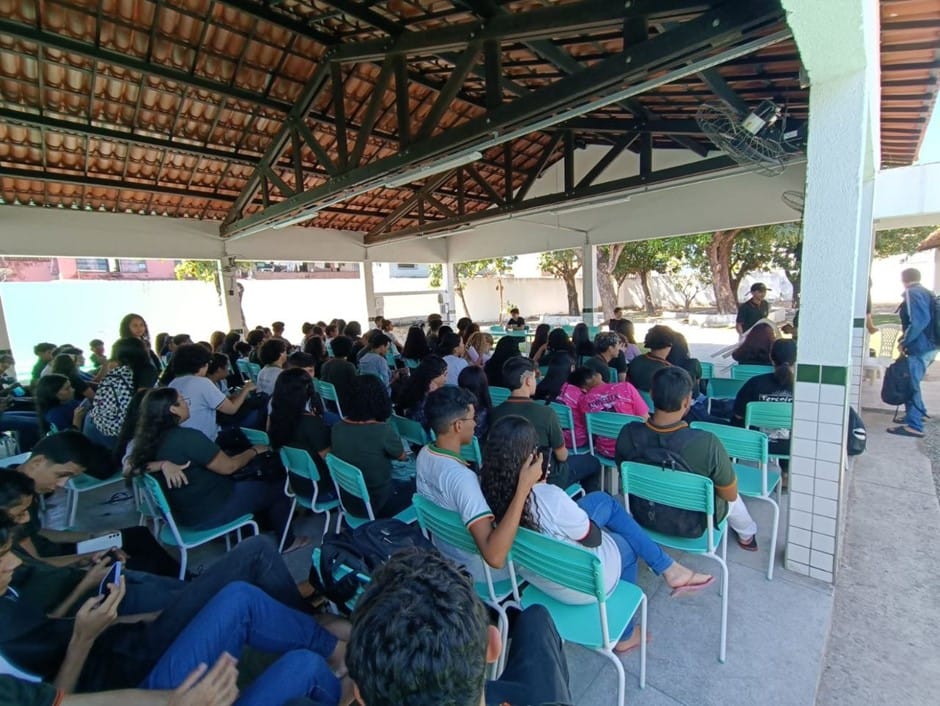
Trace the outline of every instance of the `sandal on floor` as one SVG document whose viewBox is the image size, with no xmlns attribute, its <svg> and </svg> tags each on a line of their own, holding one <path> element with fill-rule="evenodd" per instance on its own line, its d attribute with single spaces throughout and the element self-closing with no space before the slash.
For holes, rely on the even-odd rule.
<svg viewBox="0 0 940 706">
<path fill-rule="evenodd" d="M 682 595 L 695 593 L 711 585 L 715 582 L 715 576 L 708 576 L 706 581 L 699 583 L 691 583 L 692 579 L 694 579 L 696 575 L 704 575 L 693 573 L 686 584 L 670 588 L 672 588 L 670 595 L 673 597 Z"/>
<path fill-rule="evenodd" d="M 888 428 L 886 432 L 895 435 L 916 438 L 924 438 L 925 434 L 921 433 L 917 433 L 910 430 L 903 426 L 897 426 L 899 427 Z"/>
</svg>

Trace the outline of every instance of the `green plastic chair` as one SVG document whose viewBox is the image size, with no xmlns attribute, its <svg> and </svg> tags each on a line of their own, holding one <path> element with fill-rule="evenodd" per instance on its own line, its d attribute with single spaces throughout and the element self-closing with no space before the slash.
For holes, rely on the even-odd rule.
<svg viewBox="0 0 940 706">
<path fill-rule="evenodd" d="M 792 430 L 793 420 L 793 404 L 789 402 L 774 402 L 754 401 L 747 404 L 745 416 L 745 427 L 749 429 L 755 427 L 764 430 L 768 429 L 773 430 L 785 429 Z M 770 454 L 769 459 L 776 461 L 790 458 L 790 454 Z"/>
<path fill-rule="evenodd" d="M 773 366 L 757 365 L 736 365 L 731 365 L 731 373 L 732 379 L 745 381 L 757 376 L 774 372 Z"/>
<path fill-rule="evenodd" d="M 330 401 L 334 403 L 336 407 L 337 413 L 341 418 L 345 418 L 343 414 L 337 393 L 334 384 L 320 380 L 315 380 L 315 386 L 320 397 L 325 401 Z"/>
<path fill-rule="evenodd" d="M 370 576 L 357 572 L 347 566 L 342 564 L 338 564 L 333 573 L 334 580 L 338 581 L 354 572 L 356 577 L 360 582 L 353 597 L 346 601 L 347 608 L 354 608 L 357 601 L 364 591 L 366 586 L 371 580 Z M 312 562 L 312 566 L 314 570 L 320 578 L 321 585 L 325 585 L 323 579 L 323 575 L 320 570 L 320 559 L 321 549 L 318 547 L 313 549 L 311 558 Z M 341 614 L 339 609 L 331 600 L 332 612 L 336 615 Z"/>
<path fill-rule="evenodd" d="M 557 402 L 552 402 L 548 404 L 554 410 L 563 430 L 569 430 L 571 439 L 571 451 L 575 454 L 579 453 L 575 437 L 573 410 L 563 403 Z"/>
<path fill-rule="evenodd" d="M 654 405 L 653 400 L 650 393 L 646 391 L 641 390 L 637 390 L 649 409 L 651 414 L 654 410 Z"/>
<path fill-rule="evenodd" d="M 476 464 L 476 470 L 482 469 L 482 453 L 478 438 L 474 437 L 470 443 L 461 446 L 460 453 L 460 457 L 465 461 Z M 431 441 L 436 441 L 436 433 L 431 429 L 430 434 Z"/>
<path fill-rule="evenodd" d="M 781 472 L 768 470 L 768 436 L 762 432 L 724 425 L 705 422 L 693 422 L 689 427 L 711 432 L 720 440 L 725 450 L 732 459 L 740 495 L 768 502 L 773 508 L 773 522 L 771 535 L 770 556 L 768 564 L 767 579 L 772 581 L 776 551 L 776 546 L 779 521 L 779 505 L 781 485 Z M 777 491 L 777 501 L 772 498 L 773 492 Z M 756 467 L 741 462 L 757 463 Z"/>
<path fill-rule="evenodd" d="M 608 371 L 608 383 L 612 383 L 611 384 L 619 382 L 619 374 L 617 369 L 611 367 Z"/>
<path fill-rule="evenodd" d="M 493 325 L 489 327 L 489 333 L 494 336 L 500 336 L 506 334 L 506 330 L 504 326 L 500 325 Z"/>
<path fill-rule="evenodd" d="M 538 370 L 539 372 L 539 377 L 540 379 L 544 379 L 547 375 L 549 370 L 549 366 L 539 366 Z"/>
<path fill-rule="evenodd" d="M 67 492 L 67 515 L 69 528 L 75 525 L 79 496 L 84 493 L 92 491 L 106 486 L 124 482 L 124 474 L 120 471 L 109 477 L 101 480 L 85 473 L 73 477 L 68 480 L 65 487 Z"/>
<path fill-rule="evenodd" d="M 355 528 L 376 519 L 371 503 L 370 496 L 361 471 L 356 467 L 330 453 L 326 457 L 326 462 L 334 484 L 341 511 L 341 516 L 351 528 Z M 360 499 L 366 507 L 367 517 L 364 518 L 353 514 L 346 509 L 341 490 Z M 413 506 L 409 506 L 393 517 L 407 524 L 416 522 L 416 514 Z"/>
<path fill-rule="evenodd" d="M 253 383 L 257 384 L 258 377 L 261 371 L 262 366 L 254 363 L 248 362 L 247 364 L 249 377 Z"/>
<path fill-rule="evenodd" d="M 512 582 L 509 578 L 499 581 L 494 581 L 490 567 L 483 558 L 471 534 L 457 513 L 438 506 L 425 497 L 415 494 L 413 500 L 418 522 L 426 537 L 430 534 L 442 541 L 470 555 L 479 557 L 484 571 L 485 581 L 473 583 L 478 597 L 498 614 L 498 627 L 504 648 L 495 665 L 495 672 L 491 678 L 497 678 L 502 669 L 507 651 L 505 647 L 508 643 L 508 618 L 502 604 L 513 595 Z"/>
<path fill-rule="evenodd" d="M 606 595 L 602 562 L 596 554 L 586 549 L 521 527 L 514 542 L 510 559 L 510 574 L 513 579 L 516 600 L 524 609 L 533 605 L 543 605 L 549 612 L 562 639 L 598 651 L 614 663 L 618 677 L 618 705 L 623 706 L 625 699 L 625 674 L 621 658 L 613 652 L 613 647 L 633 617 L 640 611 L 640 689 L 645 688 L 646 663 L 647 600 L 643 591 L 636 585 L 620 580 L 610 597 Z M 593 598 L 593 602 L 580 605 L 571 605 L 557 600 L 531 583 L 520 592 L 516 578 L 517 568 Z"/>
<path fill-rule="evenodd" d="M 496 386 L 491 386 L 489 389 L 491 400 L 494 407 L 506 401 L 511 396 L 511 392 L 508 388 Z"/>
<path fill-rule="evenodd" d="M 263 431 L 251 428 L 242 427 L 240 429 L 247 439 L 252 445 L 263 445 L 270 446 L 270 442 L 269 435 Z"/>
<path fill-rule="evenodd" d="M 707 383 L 706 392 L 708 400 L 707 408 L 710 413 L 711 409 L 711 403 L 713 399 L 735 399 L 739 390 L 745 385 L 746 380 L 725 378 L 710 378 Z"/>
<path fill-rule="evenodd" d="M 246 514 L 214 528 L 202 530 L 192 530 L 179 525 L 174 519 L 168 502 L 162 488 L 157 480 L 150 474 L 134 476 L 134 483 L 140 485 L 142 497 L 149 506 L 149 512 L 160 517 L 163 521 L 157 537 L 164 544 L 177 547 L 181 554 L 179 579 L 183 580 L 186 572 L 188 560 L 188 550 L 202 545 L 221 537 L 225 537 L 227 550 L 231 548 L 230 533 L 235 532 L 239 541 L 241 541 L 241 529 L 249 526 L 255 535 L 260 532 L 252 514 Z"/>
<path fill-rule="evenodd" d="M 420 423 L 414 420 L 395 414 L 393 414 L 391 419 L 399 435 L 402 440 L 411 444 L 419 446 L 424 446 L 428 444 L 430 440 L 428 433 Z"/>
<path fill-rule="evenodd" d="M 569 337 L 573 334 L 574 329 L 574 325 L 570 325 L 566 324 L 561 327 Z"/>
<path fill-rule="evenodd" d="M 403 357 L 402 359 L 405 363 L 406 367 L 410 369 L 416 369 L 420 365 L 420 361 L 418 360 Z"/>
<path fill-rule="evenodd" d="M 316 514 L 325 514 L 322 539 L 328 531 L 331 517 L 330 512 L 339 507 L 339 502 L 336 498 L 325 500 L 319 499 L 319 483 L 321 479 L 318 468 L 308 452 L 303 449 L 285 446 L 281 448 L 279 453 L 282 463 L 287 471 L 287 477 L 284 488 L 285 495 L 292 499 L 291 507 L 286 525 L 279 544 L 279 552 L 283 551 L 288 530 L 298 504 Z M 290 485 L 290 474 L 309 480 L 313 487 L 312 497 L 307 497 L 296 495 Z M 338 511 L 335 532 L 339 532 L 340 515 Z"/>
<path fill-rule="evenodd" d="M 249 360 L 242 358 L 236 361 L 236 367 L 239 372 L 242 375 L 243 379 L 250 379 L 251 373 L 249 366 Z"/>
<path fill-rule="evenodd" d="M 605 478 L 606 468 L 616 468 L 616 461 L 595 451 L 594 442 L 595 437 L 608 438 L 616 441 L 623 427 L 632 422 L 646 422 L 641 416 L 611 412 L 594 412 L 585 414 L 589 448 L 589 452 L 601 462 L 601 487 L 606 488 Z"/>
<path fill-rule="evenodd" d="M 710 362 L 701 362 L 702 375 L 702 379 L 708 380 L 714 377 L 714 364 Z"/>
<path fill-rule="evenodd" d="M 727 517 L 714 527 L 714 487 L 711 479 L 694 473 L 667 470 L 656 466 L 634 462 L 623 462 L 620 470 L 623 492 L 624 504 L 629 513 L 629 496 L 634 495 L 660 504 L 682 509 L 704 512 L 707 524 L 705 532 L 698 538 L 683 538 L 667 535 L 644 528 L 651 539 L 663 546 L 694 554 L 699 554 L 717 561 L 721 568 L 721 617 L 719 661 L 725 663 L 726 653 L 728 592 L 728 568 L 726 559 L 727 543 Z M 715 551 L 719 546 L 721 551 L 720 555 Z"/>
</svg>

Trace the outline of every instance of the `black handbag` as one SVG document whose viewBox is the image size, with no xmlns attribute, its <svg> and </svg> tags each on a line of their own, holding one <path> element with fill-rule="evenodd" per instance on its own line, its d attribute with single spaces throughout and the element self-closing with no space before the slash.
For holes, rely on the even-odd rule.
<svg viewBox="0 0 940 706">
<path fill-rule="evenodd" d="M 272 451 L 266 451 L 253 458 L 247 465 L 235 472 L 232 476 L 235 481 L 253 480 L 268 481 L 283 481 L 287 475 L 279 455 Z"/>
</svg>

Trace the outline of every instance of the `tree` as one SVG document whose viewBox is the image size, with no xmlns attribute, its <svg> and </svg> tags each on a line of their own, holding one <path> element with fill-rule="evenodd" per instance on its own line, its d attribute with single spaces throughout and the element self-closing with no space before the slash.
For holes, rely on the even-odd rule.
<svg viewBox="0 0 940 706">
<path fill-rule="evenodd" d="M 568 314 L 572 316 L 581 315 L 576 277 L 582 266 L 580 250 L 570 249 L 543 253 L 539 256 L 539 265 L 542 271 L 551 274 L 555 277 L 563 280 L 566 287 L 568 306 Z"/>
<path fill-rule="evenodd" d="M 595 274 L 603 311 L 605 318 L 609 320 L 613 317 L 613 310 L 617 307 L 618 292 L 614 287 L 614 274 L 616 266 L 625 247 L 626 243 L 620 243 L 596 247 L 596 270 Z"/>
<path fill-rule="evenodd" d="M 877 259 L 896 255 L 909 255 L 914 253 L 919 243 L 923 240 L 939 226 L 925 226 L 927 227 L 903 228 L 877 231 L 875 235 L 874 254 Z"/>
<path fill-rule="evenodd" d="M 184 260 L 175 266 L 175 275 L 178 280 L 197 280 L 214 284 L 220 305 L 223 303 L 222 296 L 224 283 L 221 278 L 221 273 L 218 262 L 213 260 Z M 235 281 L 235 289 L 239 302 L 239 310 L 242 330 L 247 329 L 242 303 L 244 288 L 241 283 Z M 251 269 L 252 264 L 244 262 L 235 262 L 235 269 L 232 274 L 234 282 L 241 268 Z"/>
<path fill-rule="evenodd" d="M 633 274 L 639 276 L 644 298 L 645 311 L 650 315 L 655 315 L 656 309 L 652 296 L 649 280 L 650 274 L 654 272 L 666 273 L 669 268 L 673 256 L 674 246 L 670 244 L 670 238 L 657 239 L 629 242 L 625 244 L 615 265 L 613 274 L 619 290 L 627 275 Z"/>
<path fill-rule="evenodd" d="M 464 310 L 467 316 L 472 318 L 465 298 L 463 282 L 468 279 L 495 275 L 497 279 L 497 288 L 500 294 L 499 321 L 502 321 L 503 313 L 502 299 L 503 295 L 503 288 L 502 277 L 511 271 L 513 263 L 517 260 L 517 256 L 496 258 L 456 263 L 454 267 L 455 273 L 454 291 L 459 297 Z M 443 277 L 443 265 L 433 263 L 429 269 L 430 275 L 430 287 L 437 288 L 442 287 Z"/>
<path fill-rule="evenodd" d="M 733 229 L 731 230 L 717 231 L 713 233 L 706 249 L 707 260 L 716 302 L 719 314 L 729 314 L 735 312 L 738 304 L 735 291 L 731 290 L 730 264 L 733 243 L 742 229 Z"/>
</svg>

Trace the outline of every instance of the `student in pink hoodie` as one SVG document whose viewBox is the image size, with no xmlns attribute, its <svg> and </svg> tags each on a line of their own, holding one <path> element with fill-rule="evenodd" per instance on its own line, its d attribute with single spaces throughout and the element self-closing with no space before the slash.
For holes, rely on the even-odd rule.
<svg viewBox="0 0 940 706">
<path fill-rule="evenodd" d="M 646 420 L 649 413 L 649 407 L 636 388 L 629 382 L 605 383 L 600 374 L 592 370 L 593 376 L 582 388 L 583 393 L 578 404 L 578 410 L 575 414 L 575 427 L 578 427 L 578 416 L 583 429 L 586 423 L 584 415 L 588 413 L 607 411 L 639 416 Z M 614 457 L 616 440 L 596 437 L 594 447 L 597 453 L 610 457 Z"/>
<path fill-rule="evenodd" d="M 588 444 L 586 426 L 584 414 L 580 409 L 580 405 L 585 393 L 601 381 L 601 376 L 590 368 L 580 367 L 571 372 L 554 401 L 564 404 L 571 409 L 574 425 L 575 443 L 579 450 L 586 449 Z M 563 430 L 566 446 L 572 447 L 571 430 Z"/>
</svg>

